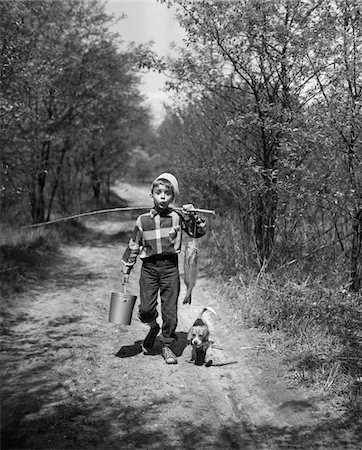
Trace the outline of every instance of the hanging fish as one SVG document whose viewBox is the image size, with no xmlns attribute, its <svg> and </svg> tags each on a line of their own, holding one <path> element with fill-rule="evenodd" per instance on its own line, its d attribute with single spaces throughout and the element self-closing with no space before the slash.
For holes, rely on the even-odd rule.
<svg viewBox="0 0 362 450">
<path fill-rule="evenodd" d="M 196 283 L 198 272 L 198 249 L 194 239 L 187 243 L 185 248 L 184 267 L 184 281 L 186 285 L 187 289 L 184 300 L 183 299 L 183 304 L 191 304 L 191 294 L 194 287 Z"/>
</svg>

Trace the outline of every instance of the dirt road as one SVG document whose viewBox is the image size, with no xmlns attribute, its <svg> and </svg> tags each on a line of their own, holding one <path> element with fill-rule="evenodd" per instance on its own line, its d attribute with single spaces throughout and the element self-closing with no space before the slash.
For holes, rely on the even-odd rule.
<svg viewBox="0 0 362 450">
<path fill-rule="evenodd" d="M 120 291 L 119 278 L 120 260 L 133 220 L 122 221 L 104 217 L 102 222 L 88 223 L 95 229 L 112 233 L 114 237 L 95 240 L 84 246 L 68 246 L 63 248 L 64 259 L 53 271 L 51 278 L 29 292 L 14 297 L 14 308 L 3 318 L 2 351 L 2 414 L 3 436 L 2 449 L 285 449 L 359 449 L 357 433 L 346 433 L 344 419 L 332 416 L 327 420 L 322 405 L 283 382 L 278 360 L 272 355 L 257 348 L 260 343 L 258 335 L 244 329 L 237 323 L 214 282 L 200 274 L 194 293 L 192 306 L 183 306 L 180 300 L 177 350 L 178 365 L 166 365 L 160 354 L 160 344 L 156 342 L 155 354 L 143 355 L 140 345 L 148 329 L 137 319 L 137 303 L 130 326 L 114 325 L 108 322 L 108 311 L 111 291 Z M 203 306 L 213 306 L 218 316 L 206 313 L 213 337 L 225 362 L 236 361 L 236 363 L 207 367 L 192 364 L 185 359 L 186 333 Z M 139 262 L 131 278 L 129 291 L 138 294 Z"/>
</svg>

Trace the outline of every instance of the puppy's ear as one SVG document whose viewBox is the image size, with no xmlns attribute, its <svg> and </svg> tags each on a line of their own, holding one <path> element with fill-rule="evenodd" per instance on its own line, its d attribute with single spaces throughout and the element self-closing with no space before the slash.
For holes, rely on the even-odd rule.
<svg viewBox="0 0 362 450">
<path fill-rule="evenodd" d="M 203 342 L 205 342 L 209 341 L 209 334 L 210 336 L 209 330 L 206 326 L 205 328 L 205 332 L 203 336 Z"/>
<path fill-rule="evenodd" d="M 193 326 L 189 331 L 187 335 L 187 341 L 191 341 L 192 340 L 193 332 Z"/>
</svg>

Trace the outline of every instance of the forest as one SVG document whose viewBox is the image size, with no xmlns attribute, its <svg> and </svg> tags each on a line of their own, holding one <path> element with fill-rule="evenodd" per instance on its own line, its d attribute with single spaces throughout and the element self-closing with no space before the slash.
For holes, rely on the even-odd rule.
<svg viewBox="0 0 362 450">
<path fill-rule="evenodd" d="M 138 88 L 140 82 L 138 72 L 140 62 L 147 53 L 147 47 L 137 46 L 121 51 L 121 38 L 110 31 L 112 19 L 105 14 L 103 6 L 98 2 L 62 2 L 55 1 L 15 2 L 1 2 L 2 57 L 1 87 L 2 207 L 8 221 L 13 215 L 17 223 L 30 221 L 34 223 L 48 221 L 53 212 L 62 214 L 82 210 L 89 196 L 97 207 L 103 195 L 108 200 L 111 185 L 122 170 L 122 164 L 128 149 L 141 143 L 149 130 L 149 112 L 143 105 L 143 99 Z"/>
<path fill-rule="evenodd" d="M 282 332 L 284 351 L 299 353 L 293 364 L 301 382 L 317 384 L 328 391 L 334 385 L 339 394 L 347 392 L 352 406 L 360 409 L 362 374 L 362 7 L 359 0 L 256 0 L 220 1 L 160 0 L 177 8 L 177 19 L 185 31 L 185 40 L 177 58 L 160 58 L 149 45 L 126 47 L 121 38 L 110 31 L 112 21 L 99 1 L 0 1 L 1 55 L 1 227 L 7 234 L 24 225 L 47 222 L 53 218 L 111 206 L 112 187 L 120 178 L 148 182 L 162 170 L 172 171 L 179 179 L 184 200 L 217 211 L 203 246 L 205 271 L 219 278 L 230 302 L 248 324 L 269 333 Z M 173 100 L 161 124 L 155 127 L 139 89 L 140 73 L 148 69 L 167 74 L 166 88 Z M 3 258 L 2 277 L 7 277 L 7 261 Z"/>
</svg>

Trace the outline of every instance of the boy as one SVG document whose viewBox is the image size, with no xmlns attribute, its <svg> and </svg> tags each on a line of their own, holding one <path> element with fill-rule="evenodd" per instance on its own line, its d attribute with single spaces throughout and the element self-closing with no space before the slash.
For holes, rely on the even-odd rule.
<svg viewBox="0 0 362 450">
<path fill-rule="evenodd" d="M 150 212 L 140 215 L 137 219 L 133 233 L 122 259 L 122 284 L 127 283 L 129 275 L 139 254 L 142 263 L 140 279 L 140 296 L 139 319 L 150 326 L 150 330 L 143 342 L 143 352 L 149 353 L 161 328 L 156 320 L 158 315 L 157 308 L 157 302 L 158 292 L 160 292 L 162 320 L 162 332 L 160 339 L 162 346 L 162 354 L 167 364 L 177 364 L 177 358 L 171 349 L 176 337 L 175 331 L 177 326 L 177 303 L 180 290 L 180 283 L 178 267 L 178 255 L 181 251 L 182 231 L 186 232 L 190 237 L 198 238 L 205 234 L 206 226 L 205 221 L 192 212 L 193 205 L 189 204 L 182 207 L 183 215 L 175 211 L 169 206 L 179 195 L 178 180 L 170 173 L 163 173 L 153 181 L 151 188 L 151 197 L 154 203 L 154 207 Z"/>
</svg>

